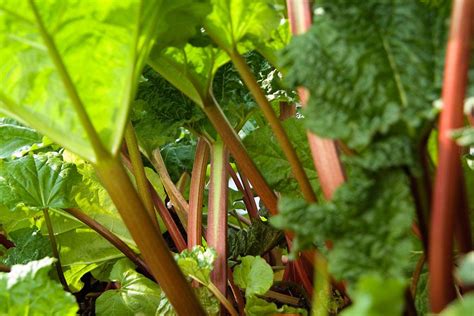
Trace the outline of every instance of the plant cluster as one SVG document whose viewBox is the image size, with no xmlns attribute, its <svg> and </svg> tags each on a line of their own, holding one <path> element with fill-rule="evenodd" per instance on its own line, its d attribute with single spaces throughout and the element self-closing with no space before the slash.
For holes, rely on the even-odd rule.
<svg viewBox="0 0 474 316">
<path fill-rule="evenodd" d="M 312 4 L 295 0 L 128 0 L 92 3 L 84 1 L 0 0 L 0 289 L 0 315 L 279 315 L 423 315 L 432 311 L 444 316 L 465 315 L 474 309 L 472 236 L 474 201 L 473 133 L 474 55 L 473 1 L 378 1 L 319 0 Z"/>
</svg>

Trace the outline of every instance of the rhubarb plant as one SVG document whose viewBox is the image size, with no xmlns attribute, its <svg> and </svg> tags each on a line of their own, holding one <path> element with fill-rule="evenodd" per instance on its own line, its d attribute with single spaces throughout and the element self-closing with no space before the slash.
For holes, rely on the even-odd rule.
<svg viewBox="0 0 474 316">
<path fill-rule="evenodd" d="M 473 1 L 359 1 L 208 0 L 190 1 L 132 0 L 94 3 L 68 1 L 0 0 L 0 263 L 0 313 L 8 315 L 24 314 L 93 315 L 272 315 L 276 314 L 321 315 L 421 315 L 433 312 L 443 315 L 462 315 L 472 307 L 471 289 L 473 208 L 472 133 L 473 114 L 467 105 L 472 101 L 474 65 L 472 55 L 474 8 Z"/>
</svg>

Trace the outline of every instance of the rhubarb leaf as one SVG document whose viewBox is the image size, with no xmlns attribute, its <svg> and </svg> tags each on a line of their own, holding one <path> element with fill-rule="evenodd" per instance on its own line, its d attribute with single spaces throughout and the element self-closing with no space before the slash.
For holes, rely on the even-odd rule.
<svg viewBox="0 0 474 316">
<path fill-rule="evenodd" d="M 161 289 L 156 283 L 135 271 L 132 263 L 127 259 L 123 259 L 114 264 L 109 277 L 111 281 L 118 282 L 120 288 L 106 291 L 99 296 L 96 301 L 96 313 L 98 316 L 103 315 L 130 316 L 139 314 L 146 315 L 155 315 L 161 300 Z"/>
<path fill-rule="evenodd" d="M 276 29 L 279 25 L 280 17 L 274 8 L 270 5 L 270 1 L 264 0 L 211 0 L 213 10 L 207 17 L 204 24 L 206 30 L 217 44 L 223 49 L 229 52 L 238 47 L 238 43 L 242 43 L 248 49 L 248 42 L 258 42 L 263 41 L 269 37 L 272 30 Z"/>
<path fill-rule="evenodd" d="M 390 316 L 398 316 L 403 314 L 404 306 L 404 293 L 406 285 L 405 281 L 398 279 L 393 279 L 380 276 L 372 276 L 368 275 L 360 279 L 354 292 L 351 296 L 354 303 L 340 314 L 343 316 L 360 316 L 358 315 L 373 316 L 383 315 Z"/>
<path fill-rule="evenodd" d="M 71 196 L 72 187 L 81 180 L 74 165 L 69 163 L 64 163 L 58 154 L 50 153 L 37 155 L 30 155 L 10 161 L 0 161 L 0 203 L 5 205 L 12 210 L 22 206 L 26 206 L 33 209 L 56 208 L 65 208 L 75 206 L 74 196 Z"/>
<path fill-rule="evenodd" d="M 185 250 L 180 253 L 175 255 L 175 260 L 176 260 L 184 275 L 198 281 L 204 285 L 208 285 L 210 282 L 210 274 L 213 269 L 213 265 L 217 255 L 214 249 L 210 248 L 204 248 L 199 246 L 195 246 L 192 250 Z"/>
<path fill-rule="evenodd" d="M 29 227 L 10 232 L 8 235 L 10 240 L 15 244 L 15 246 L 7 250 L 3 257 L 0 258 L 0 262 L 6 265 L 11 266 L 17 264 L 25 264 L 32 261 L 39 260 L 45 257 L 52 256 L 51 245 L 47 237 L 43 236 L 37 227 Z"/>
<path fill-rule="evenodd" d="M 301 192 L 297 183 L 292 173 L 291 168 L 286 158 L 269 126 L 263 126 L 250 133 L 243 141 L 251 157 L 262 172 L 269 185 L 275 190 L 289 196 L 301 196 Z M 283 122 L 284 127 L 301 160 L 303 166 L 314 188 L 318 191 L 317 177 L 308 145 L 306 133 L 303 125 L 303 121 L 298 119 L 288 119 Z"/>
<path fill-rule="evenodd" d="M 0 34 L 2 69 L 0 95 L 0 111 L 34 128 L 54 141 L 87 159 L 97 161 L 96 153 L 92 146 L 92 131 L 87 132 L 87 123 L 80 116 L 77 109 L 82 107 L 89 118 L 103 148 L 111 154 L 116 154 L 121 144 L 129 106 L 139 74 L 150 49 L 150 40 L 156 36 L 156 24 L 160 1 L 135 1 L 129 0 L 92 5 L 84 2 L 71 3 L 62 1 L 45 2 L 24 0 L 15 2 L 5 1 L 0 2 Z"/>
<path fill-rule="evenodd" d="M 78 309 L 74 296 L 64 291 L 59 283 L 51 279 L 48 274 L 52 268 L 52 265 L 55 259 L 47 257 L 40 260 L 30 262 L 24 265 L 15 265 L 11 267 L 11 272 L 7 273 L 0 273 L 0 307 L 0 314 L 5 315 L 54 315 L 75 316 Z"/>
<path fill-rule="evenodd" d="M 320 136 L 342 140 L 350 147 L 357 150 L 364 149 L 377 134 L 386 134 L 390 129 L 405 130 L 408 135 L 414 137 L 427 119 L 432 119 L 434 114 L 433 102 L 439 98 L 441 82 L 438 77 L 442 70 L 443 65 L 439 61 L 443 56 L 447 27 L 444 25 L 449 13 L 444 4 L 441 8 L 428 6 L 419 1 L 398 3 L 373 1 L 351 2 L 341 1 L 321 1 L 316 5 L 318 14 L 311 29 L 303 35 L 294 38 L 282 60 L 283 65 L 291 67 L 287 79 L 294 86 L 302 85 L 308 88 L 311 95 L 305 115 L 307 127 Z M 300 62 L 303 55 L 305 62 Z"/>
<path fill-rule="evenodd" d="M 45 146 L 43 143 L 43 137 L 34 130 L 20 124 L 13 119 L 5 118 L 0 118 L 0 142 L 2 145 L 0 148 L 0 159 L 22 156 L 33 148 L 41 148 Z"/>
<path fill-rule="evenodd" d="M 273 283 L 273 271 L 270 265 L 263 259 L 260 257 L 246 256 L 241 258 L 241 263 L 234 268 L 234 281 L 236 285 L 245 290 L 246 297 L 265 294 L 271 287 Z"/>
</svg>

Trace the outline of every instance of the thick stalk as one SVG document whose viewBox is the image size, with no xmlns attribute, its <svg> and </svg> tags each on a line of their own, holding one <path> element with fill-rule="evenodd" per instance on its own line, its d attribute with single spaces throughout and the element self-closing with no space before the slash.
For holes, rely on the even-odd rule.
<svg viewBox="0 0 474 316">
<path fill-rule="evenodd" d="M 155 228 L 142 202 L 123 167 L 117 158 L 112 158 L 99 161 L 95 168 L 104 186 L 107 190 L 118 210 L 124 222 L 141 252 L 153 276 L 158 282 L 178 314 L 179 315 L 205 315 L 205 314 L 194 293 L 181 272 L 168 249 L 162 236 Z"/>
<path fill-rule="evenodd" d="M 461 180 L 460 149 L 450 135 L 451 131 L 463 126 L 463 106 L 467 83 L 470 48 L 472 37 L 472 22 L 474 10 L 474 0 L 458 0 L 453 2 L 450 31 L 447 49 L 442 95 L 443 105 L 439 123 L 439 151 L 438 168 L 436 174 L 433 194 L 430 239 L 430 250 L 428 258 L 430 272 L 429 293 L 431 311 L 438 313 L 451 301 L 456 297 L 453 276 L 453 259 L 452 255 L 455 217 L 460 215 L 456 213 L 457 202 L 461 188 Z"/>
<path fill-rule="evenodd" d="M 130 121 L 129 121 L 125 130 L 125 134 L 124 136 L 129 156 L 132 166 L 133 174 L 135 178 L 138 192 L 147 211 L 153 223 L 159 232 L 159 225 L 158 221 L 156 217 L 153 203 L 150 192 L 150 188 L 144 169 L 143 163 L 136 136 L 135 131 Z"/>
<path fill-rule="evenodd" d="M 314 134 L 308 131 L 307 136 L 313 159 L 314 164 L 317 172 L 323 193 L 326 199 L 330 200 L 334 192 L 339 186 L 345 182 L 346 178 L 342 165 L 340 161 L 336 141 L 321 138 Z M 294 35 L 298 35 L 304 33 L 310 28 L 312 23 L 311 16 L 310 1 L 306 0 L 287 0 L 288 14 L 291 30 Z M 305 107 L 309 96 L 307 89 L 299 88 L 298 91 L 302 105 Z"/>
<path fill-rule="evenodd" d="M 48 234 L 52 249 L 53 255 L 56 259 L 56 260 L 55 264 L 59 279 L 65 291 L 70 291 L 62 269 L 62 268 L 59 251 L 51 220 L 49 214 L 49 210 L 47 209 L 43 209 L 43 213 L 45 221 L 47 228 Z"/>
<path fill-rule="evenodd" d="M 149 180 L 147 180 L 150 188 L 151 197 L 156 211 L 157 211 L 169 233 L 176 247 L 180 252 L 186 248 L 186 243 L 183 237 L 172 216 L 155 190 Z M 123 162 L 127 169 L 131 172 L 132 168 L 131 162 L 127 155 L 123 154 L 122 157 Z"/>
<path fill-rule="evenodd" d="M 189 202 L 188 227 L 187 231 L 188 249 L 192 249 L 195 245 L 201 245 L 202 241 L 202 211 L 206 174 L 206 169 L 209 159 L 209 151 L 207 143 L 203 138 L 199 138 L 197 145 L 193 168 L 191 178 Z"/>
<path fill-rule="evenodd" d="M 269 186 L 256 166 L 248 154 L 239 137 L 228 121 L 224 114 L 213 98 L 209 98 L 206 102 L 204 107 L 204 111 L 222 139 L 225 141 L 227 147 L 242 171 L 250 181 L 261 199 L 272 215 L 277 215 L 277 198 L 275 194 Z"/>
<path fill-rule="evenodd" d="M 127 244 L 105 227 L 98 222 L 93 219 L 80 210 L 75 208 L 67 208 L 62 210 L 68 213 L 92 229 L 108 241 L 115 247 L 119 250 L 134 263 L 143 271 L 151 275 L 149 270 L 142 258 L 131 248 Z"/>
<path fill-rule="evenodd" d="M 312 188 L 308 178 L 293 146 L 281 122 L 274 111 L 264 92 L 259 85 L 254 75 L 245 60 L 236 49 L 228 53 L 234 65 L 248 88 L 252 94 L 267 120 L 291 167 L 293 174 L 299 185 L 305 199 L 309 202 L 316 202 L 317 200 L 316 196 Z"/>
<path fill-rule="evenodd" d="M 228 161 L 228 153 L 222 141 L 218 138 L 211 146 L 211 168 L 209 192 L 208 212 L 207 241 L 208 246 L 214 248 L 217 253 L 217 258 L 211 276 L 211 280 L 224 295 L 227 296 L 227 208 L 228 182 L 228 174 L 226 168 Z"/>
<path fill-rule="evenodd" d="M 189 205 L 177 187 L 173 182 L 167 170 L 159 148 L 152 151 L 152 157 L 151 161 L 159 175 L 163 185 L 170 199 L 172 204 L 178 215 L 182 223 L 185 228 L 187 227 L 187 218 L 189 209 Z"/>
</svg>

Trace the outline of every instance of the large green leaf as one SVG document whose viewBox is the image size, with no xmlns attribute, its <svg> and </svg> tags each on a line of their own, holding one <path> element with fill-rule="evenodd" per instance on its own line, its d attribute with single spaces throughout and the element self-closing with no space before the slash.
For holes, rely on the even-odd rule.
<svg viewBox="0 0 474 316">
<path fill-rule="evenodd" d="M 155 37 L 158 8 L 167 4 L 163 1 L 130 0 L 95 3 L 86 1 L 73 2 L 56 0 L 47 2 L 30 0 L 15 1 L 1 0 L 0 5 L 0 56 L 1 64 L 0 111 L 33 127 L 56 142 L 88 159 L 95 161 L 96 157 L 91 142 L 93 132 L 86 133 L 87 123 L 79 114 L 81 107 L 85 110 L 105 150 L 114 155 L 119 149 L 130 103 L 138 77 L 151 45 L 150 39 Z"/>
<path fill-rule="evenodd" d="M 0 161 L 0 203 L 12 209 L 22 206 L 26 206 L 33 209 L 56 208 L 64 208 L 76 206 L 70 193 L 73 186 L 79 182 L 80 178 L 73 164 L 64 163 L 60 157 L 54 153 L 38 155 L 30 155 L 11 161 Z"/>
<path fill-rule="evenodd" d="M 248 41 L 257 42 L 263 41 L 269 37 L 272 31 L 278 27 L 280 18 L 276 11 L 270 5 L 270 1 L 264 0 L 212 0 L 213 9 L 205 21 L 205 29 L 220 47 L 229 52 L 236 48 L 239 43 Z"/>
<path fill-rule="evenodd" d="M 391 129 L 404 130 L 413 137 L 417 136 L 417 131 L 425 125 L 425 120 L 433 118 L 434 114 L 433 101 L 437 100 L 440 94 L 443 53 L 447 28 L 445 24 L 449 13 L 444 3 L 441 8 L 428 6 L 420 1 L 359 1 L 332 0 L 317 2 L 319 15 L 315 16 L 313 28 L 302 36 L 295 37 L 283 59 L 286 66 L 292 65 L 287 79 L 295 86 L 302 85 L 308 88 L 311 96 L 305 116 L 307 120 L 307 127 L 320 136 L 341 139 L 354 149 L 362 149 L 379 134 L 385 134 Z"/>
<path fill-rule="evenodd" d="M 9 266 L 17 264 L 25 264 L 31 261 L 38 260 L 48 256 L 52 256 L 51 245 L 47 237 L 43 236 L 37 227 L 29 228 L 23 228 L 9 233 L 9 238 L 15 245 L 15 246 L 7 250 L 4 256 L 0 258 L 0 262 Z"/>
<path fill-rule="evenodd" d="M 359 170 L 348 175 L 350 180 L 336 191 L 331 202 L 309 205 L 301 199 L 289 198 L 282 198 L 279 204 L 280 215 L 271 219 L 271 223 L 277 227 L 291 230 L 296 232 L 293 251 L 315 244 L 323 248 L 326 240 L 334 241 L 334 246 L 328 254 L 329 270 L 335 277 L 353 282 L 368 273 L 372 273 L 394 278 L 405 277 L 411 266 L 410 255 L 415 246 L 411 232 L 411 227 L 414 215 L 414 207 L 409 188 L 408 180 L 404 174 L 396 170 L 386 170 L 377 175 L 373 173 L 363 174 Z"/>
<path fill-rule="evenodd" d="M 75 316 L 78 309 L 75 299 L 71 294 L 64 291 L 59 283 L 50 279 L 48 274 L 54 259 L 48 257 L 37 261 L 33 261 L 25 265 L 13 265 L 10 273 L 0 273 L 0 314 L 9 316 L 24 315 L 48 315 Z"/>
<path fill-rule="evenodd" d="M 129 316 L 138 315 L 155 315 L 161 300 L 161 289 L 157 284 L 144 276 L 136 272 L 133 265 L 129 260 L 125 259 L 118 261 L 114 266 L 110 274 L 110 281 L 119 282 L 119 289 L 105 291 L 96 301 L 96 312 L 97 316 L 104 315 Z"/>
</svg>

